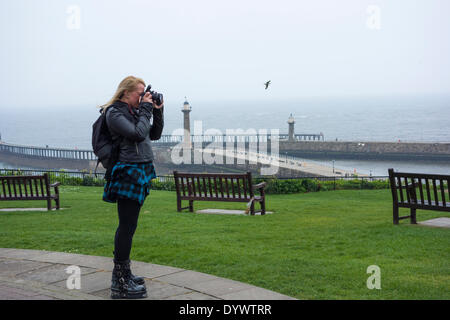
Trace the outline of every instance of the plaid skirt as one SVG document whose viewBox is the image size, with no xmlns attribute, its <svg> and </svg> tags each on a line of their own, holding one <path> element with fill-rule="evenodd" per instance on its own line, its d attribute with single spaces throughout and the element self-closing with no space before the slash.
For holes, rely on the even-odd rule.
<svg viewBox="0 0 450 320">
<path fill-rule="evenodd" d="M 103 200 L 107 202 L 114 203 L 119 199 L 129 199 L 138 201 L 142 205 L 150 190 L 151 180 L 157 177 L 154 166 L 152 162 L 142 163 L 132 163 L 122 162 L 118 161 L 111 171 L 111 180 L 105 183 L 103 196 Z"/>
</svg>

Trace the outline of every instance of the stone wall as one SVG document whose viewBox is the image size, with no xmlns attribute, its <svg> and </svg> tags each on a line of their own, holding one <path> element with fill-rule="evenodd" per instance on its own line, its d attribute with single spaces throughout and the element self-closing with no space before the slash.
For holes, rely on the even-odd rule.
<svg viewBox="0 0 450 320">
<path fill-rule="evenodd" d="M 401 160 L 416 159 L 439 160 L 445 161 L 450 159 L 450 143 L 423 143 L 379 142 L 335 142 L 313 141 L 308 141 L 288 142 L 282 141 L 279 143 L 280 155 L 286 152 L 290 155 L 299 157 L 306 156 L 322 157 L 329 158 L 329 157 L 353 159 L 397 159 Z"/>
</svg>

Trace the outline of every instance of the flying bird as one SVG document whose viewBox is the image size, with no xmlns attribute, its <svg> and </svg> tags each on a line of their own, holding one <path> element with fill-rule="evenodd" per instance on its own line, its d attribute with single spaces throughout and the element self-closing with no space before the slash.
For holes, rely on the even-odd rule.
<svg viewBox="0 0 450 320">
<path fill-rule="evenodd" d="M 267 81 L 265 84 L 264 82 L 265 88 L 267 90 L 269 85 L 271 82 L 271 80 Z"/>
</svg>

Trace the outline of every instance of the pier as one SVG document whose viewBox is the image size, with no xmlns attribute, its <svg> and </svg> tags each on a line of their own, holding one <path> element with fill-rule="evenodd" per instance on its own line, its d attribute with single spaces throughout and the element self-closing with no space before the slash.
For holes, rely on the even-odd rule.
<svg viewBox="0 0 450 320">
<path fill-rule="evenodd" d="M 336 159 L 423 160 L 450 161 L 450 143 L 418 143 L 384 142 L 346 142 L 324 141 L 322 134 L 295 135 L 281 134 L 277 136 L 265 135 L 191 135 L 190 143 L 191 151 L 209 152 L 209 148 L 227 149 L 231 146 L 233 150 L 241 150 L 231 155 L 234 163 L 214 163 L 210 170 L 258 170 L 267 163 L 265 155 L 277 158 L 277 164 L 283 174 L 294 175 L 318 175 L 322 176 L 360 174 L 356 172 L 333 171 L 331 167 L 322 166 L 303 160 L 308 158 L 327 159 Z M 0 161 L 18 166 L 54 169 L 60 168 L 90 171 L 95 168 L 97 158 L 92 150 L 29 146 L 11 144 L 0 141 Z M 205 164 L 191 163 L 179 165 L 173 163 L 171 156 L 172 149 L 185 143 L 183 135 L 163 135 L 160 140 L 152 141 L 155 157 L 155 162 L 161 169 L 161 173 L 167 174 L 174 170 L 205 170 Z M 270 147 L 275 136 L 278 140 L 278 150 L 272 154 Z"/>
</svg>

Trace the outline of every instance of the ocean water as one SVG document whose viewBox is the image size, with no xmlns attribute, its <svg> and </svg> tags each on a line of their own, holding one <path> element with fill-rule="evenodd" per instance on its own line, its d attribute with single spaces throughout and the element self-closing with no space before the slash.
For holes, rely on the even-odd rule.
<svg viewBox="0 0 450 320">
<path fill-rule="evenodd" d="M 291 113 L 295 120 L 295 133 L 323 133 L 326 141 L 369 141 L 450 142 L 450 96 L 441 95 L 412 97 L 398 96 L 373 97 L 307 98 L 294 100 L 250 101 L 189 101 L 192 109 L 190 115 L 191 131 L 207 133 L 211 130 L 224 134 L 229 130 L 262 130 L 279 129 L 280 133 L 288 133 L 287 121 Z M 62 103 L 60 107 L 16 107 L 0 106 L 0 132 L 3 142 L 25 145 L 73 148 L 92 150 L 91 141 L 92 125 L 99 115 L 96 105 L 69 106 Z M 366 174 L 387 175 L 387 167 L 392 166 L 399 170 L 406 168 L 416 171 L 450 174 L 450 165 L 446 163 L 426 162 L 358 161 L 340 160 L 335 162 L 335 166 L 344 169 L 355 168 Z M 182 110 L 184 99 L 176 101 L 166 97 L 165 107 L 165 125 L 163 134 L 172 134 L 183 127 L 183 115 Z"/>
</svg>

